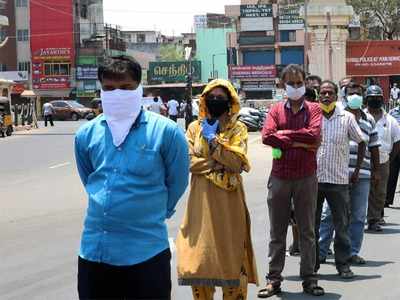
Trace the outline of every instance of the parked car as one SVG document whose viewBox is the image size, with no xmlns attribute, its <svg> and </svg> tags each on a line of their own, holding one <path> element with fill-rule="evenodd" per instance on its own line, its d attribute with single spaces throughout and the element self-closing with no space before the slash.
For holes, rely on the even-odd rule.
<svg viewBox="0 0 400 300">
<path fill-rule="evenodd" d="M 93 113 L 93 109 L 84 106 L 78 102 L 74 100 L 56 100 L 50 102 L 53 106 L 55 111 L 54 118 L 60 120 L 71 120 L 76 121 L 80 119 L 85 119 L 88 114 Z"/>
</svg>

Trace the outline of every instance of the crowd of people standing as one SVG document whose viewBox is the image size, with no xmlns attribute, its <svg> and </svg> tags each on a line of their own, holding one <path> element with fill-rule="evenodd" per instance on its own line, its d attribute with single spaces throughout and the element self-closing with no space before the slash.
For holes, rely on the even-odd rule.
<svg viewBox="0 0 400 300">
<path fill-rule="evenodd" d="M 247 208 L 242 173 L 251 169 L 247 153 L 247 127 L 238 120 L 240 105 L 239 96 L 230 81 L 218 79 L 209 82 L 199 99 L 199 119 L 189 123 L 186 133 L 175 123 L 178 106 L 172 98 L 168 104 L 170 120 L 142 109 L 141 67 L 133 58 L 122 56 L 108 59 L 99 69 L 104 114 L 83 126 L 76 135 L 75 148 L 77 167 L 89 201 L 78 259 L 78 291 L 80 299 L 171 299 L 171 255 L 165 221 L 174 215 L 176 205 L 191 180 L 185 214 L 176 239 L 178 283 L 192 288 L 193 299 L 213 300 L 216 287 L 222 287 L 224 300 L 247 299 L 247 285 L 259 283 L 251 235 L 251 217 Z M 334 232 L 334 250 L 336 270 L 341 278 L 348 279 L 354 276 L 350 265 L 366 263 L 360 254 L 366 219 L 369 230 L 380 231 L 386 198 L 386 187 L 393 171 L 399 167 L 395 162 L 400 146 L 400 129 L 395 119 L 383 110 L 383 94 L 378 86 L 370 86 L 365 93 L 363 87 L 350 80 L 341 82 L 340 89 L 334 82 L 314 76 L 308 77 L 300 66 L 290 64 L 282 72 L 281 78 L 288 98 L 272 106 L 262 131 L 262 143 L 272 147 L 273 166 L 268 182 L 267 201 L 270 225 L 269 262 L 266 286 L 258 292 L 258 297 L 267 298 L 280 293 L 286 253 L 286 237 L 289 223 L 293 223 L 294 241 L 290 249 L 300 255 L 300 274 L 304 293 L 320 297 L 326 292 L 318 283 L 319 265 L 323 263 Z M 193 109 L 188 102 L 185 110 Z"/>
</svg>

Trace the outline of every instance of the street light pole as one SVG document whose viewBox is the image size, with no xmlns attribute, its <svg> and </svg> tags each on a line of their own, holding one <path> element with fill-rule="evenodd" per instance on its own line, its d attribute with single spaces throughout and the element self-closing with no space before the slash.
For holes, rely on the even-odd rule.
<svg viewBox="0 0 400 300">
<path fill-rule="evenodd" d="M 304 69 L 306 73 L 307 75 L 309 71 L 308 58 L 308 45 L 309 41 L 308 36 L 308 0 L 305 0 L 304 3 L 304 60 Z"/>
<path fill-rule="evenodd" d="M 215 79 L 215 56 L 222 55 L 227 55 L 227 53 L 219 53 L 215 54 L 212 54 L 212 78 Z"/>
</svg>

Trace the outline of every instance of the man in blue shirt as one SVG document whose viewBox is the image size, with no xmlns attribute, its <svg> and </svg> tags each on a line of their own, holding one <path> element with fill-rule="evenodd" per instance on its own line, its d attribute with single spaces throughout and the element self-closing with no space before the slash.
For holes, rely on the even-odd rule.
<svg viewBox="0 0 400 300">
<path fill-rule="evenodd" d="M 171 289 L 170 261 L 171 257 L 165 220 L 173 215 L 175 206 L 187 187 L 189 166 L 188 148 L 183 131 L 173 122 L 161 116 L 141 109 L 141 100 L 143 93 L 141 85 L 141 67 L 134 59 L 124 56 L 107 59 L 104 65 L 99 68 L 98 76 L 102 85 L 101 98 L 104 113 L 92 121 L 82 126 L 76 135 L 75 144 L 75 152 L 78 171 L 88 196 L 88 207 L 84 225 L 79 256 L 78 271 L 78 290 L 80 299 L 150 299 L 169 300 Z"/>
</svg>

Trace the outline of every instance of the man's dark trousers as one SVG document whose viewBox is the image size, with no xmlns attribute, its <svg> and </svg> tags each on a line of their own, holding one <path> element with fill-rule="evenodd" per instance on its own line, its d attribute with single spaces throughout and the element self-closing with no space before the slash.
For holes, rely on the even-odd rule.
<svg viewBox="0 0 400 300">
<path fill-rule="evenodd" d="M 44 115 L 45 127 L 47 127 L 47 122 L 49 121 L 51 126 L 54 126 L 53 120 L 53 116 L 51 115 L 46 115 L 45 117 Z"/>
<path fill-rule="evenodd" d="M 170 115 L 169 118 L 175 122 L 177 122 L 178 116 L 176 115 Z"/>
<path fill-rule="evenodd" d="M 350 218 L 350 202 L 349 185 L 318 183 L 318 198 L 317 203 L 315 232 L 317 244 L 316 251 L 316 270 L 318 270 L 320 266 L 318 256 L 319 258 L 319 231 L 320 227 L 323 204 L 326 199 L 331 210 L 335 232 L 334 248 L 336 268 L 340 272 L 344 268 L 350 266 L 348 262 L 351 256 L 351 241 L 348 232 Z"/>
<path fill-rule="evenodd" d="M 149 260 L 139 264 L 131 266 L 122 266 L 122 267 L 93 262 L 79 258 L 78 267 L 78 291 L 80 300 L 98 299 L 133 300 L 170 300 L 171 288 L 171 265 L 170 267 L 171 254 L 169 248 Z"/>
<path fill-rule="evenodd" d="M 394 200 L 396 192 L 397 185 L 400 169 L 400 154 L 398 154 L 392 161 L 390 164 L 390 170 L 388 182 L 387 187 L 387 192 L 385 205 L 393 205 Z"/>
</svg>

